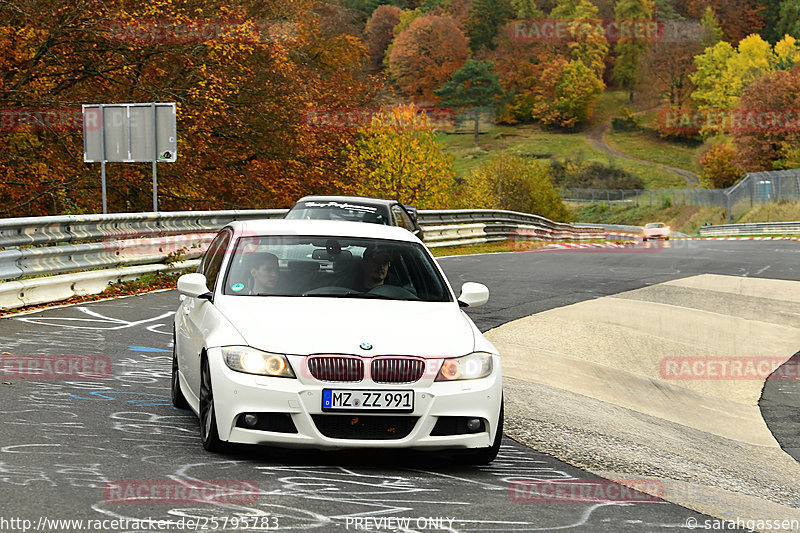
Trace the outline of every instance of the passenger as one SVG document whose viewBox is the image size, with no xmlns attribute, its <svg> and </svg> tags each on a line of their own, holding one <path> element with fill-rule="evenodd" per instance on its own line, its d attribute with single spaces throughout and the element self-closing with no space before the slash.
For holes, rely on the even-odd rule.
<svg viewBox="0 0 800 533">
<path fill-rule="evenodd" d="M 366 248 L 359 266 L 359 272 L 357 277 L 351 287 L 361 292 L 367 292 L 374 288 L 384 284 L 391 262 L 391 253 L 385 249 L 374 245 Z"/>
<path fill-rule="evenodd" d="M 250 270 L 252 281 L 250 294 L 255 295 L 273 293 L 278 280 L 279 270 L 278 257 L 271 253 L 263 253 L 258 253 L 252 268 Z"/>
</svg>

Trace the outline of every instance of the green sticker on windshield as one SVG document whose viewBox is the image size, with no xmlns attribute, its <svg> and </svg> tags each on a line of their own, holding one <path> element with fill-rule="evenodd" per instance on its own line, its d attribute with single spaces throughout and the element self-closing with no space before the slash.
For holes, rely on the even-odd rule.
<svg viewBox="0 0 800 533">
<path fill-rule="evenodd" d="M 241 283 L 237 283 L 232 286 L 231 289 L 236 292 L 242 291 L 244 289 L 244 285 Z"/>
</svg>

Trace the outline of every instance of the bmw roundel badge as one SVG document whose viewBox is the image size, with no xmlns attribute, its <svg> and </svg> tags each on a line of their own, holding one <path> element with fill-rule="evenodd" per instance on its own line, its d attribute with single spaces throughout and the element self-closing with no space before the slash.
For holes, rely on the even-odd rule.
<svg viewBox="0 0 800 533">
<path fill-rule="evenodd" d="M 372 344 L 366 343 L 367 342 L 360 344 L 360 348 L 363 350 L 370 350 L 373 348 Z"/>
</svg>

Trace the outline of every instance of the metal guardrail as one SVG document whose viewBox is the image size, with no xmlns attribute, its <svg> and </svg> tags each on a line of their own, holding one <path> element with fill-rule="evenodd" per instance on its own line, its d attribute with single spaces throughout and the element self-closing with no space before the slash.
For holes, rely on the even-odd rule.
<svg viewBox="0 0 800 533">
<path fill-rule="evenodd" d="M 704 226 L 699 229 L 699 236 L 721 236 L 744 235 L 767 235 L 771 234 L 786 235 L 796 235 L 800 234 L 800 222 L 774 222 L 772 223 L 757 223 Z"/>
<path fill-rule="evenodd" d="M 0 308 L 11 308 L 59 300 L 74 294 L 88 294 L 101 291 L 110 282 L 134 278 L 148 272 L 175 270 L 174 262 L 183 265 L 197 265 L 196 259 L 204 252 L 217 230 L 233 220 L 280 218 L 287 212 L 282 209 L 260 210 L 146 213 L 19 218 L 0 220 L 0 280 L 0 304 Z M 431 247 L 484 243 L 511 239 L 524 240 L 567 240 L 576 241 L 605 238 L 605 231 L 595 228 L 579 228 L 525 213 L 497 210 L 419 210 L 419 220 L 426 244 Z"/>
<path fill-rule="evenodd" d="M 608 233 L 617 234 L 621 233 L 640 234 L 643 228 L 642 226 L 626 225 L 603 224 L 583 223 L 576 223 L 575 226 L 581 228 L 588 228 L 603 229 Z"/>
<path fill-rule="evenodd" d="M 201 233 L 219 229 L 231 221 L 264 218 L 282 218 L 287 211 L 286 209 L 269 209 L 265 210 L 244 210 L 144 213 L 125 213 L 102 215 L 73 215 L 0 219 L 0 248 L 38 244 L 63 243 L 131 237 L 160 236 L 190 233 Z"/>
</svg>

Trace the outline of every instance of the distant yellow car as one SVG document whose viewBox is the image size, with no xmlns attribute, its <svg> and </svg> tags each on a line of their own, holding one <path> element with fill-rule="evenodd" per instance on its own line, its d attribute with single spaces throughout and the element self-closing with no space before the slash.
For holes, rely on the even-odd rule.
<svg viewBox="0 0 800 533">
<path fill-rule="evenodd" d="M 663 223 L 649 223 L 642 229 L 642 237 L 643 241 L 653 240 L 658 239 L 669 240 L 671 235 L 671 229 Z"/>
</svg>

